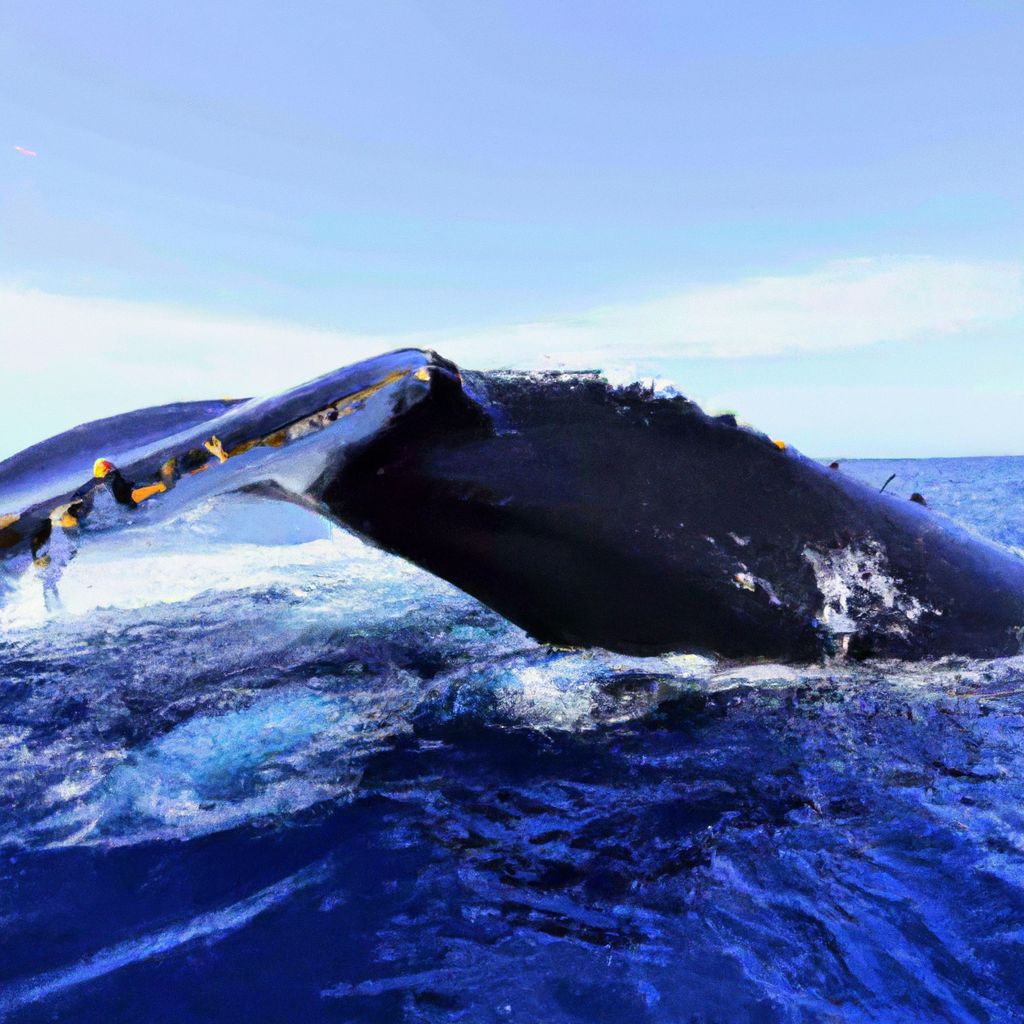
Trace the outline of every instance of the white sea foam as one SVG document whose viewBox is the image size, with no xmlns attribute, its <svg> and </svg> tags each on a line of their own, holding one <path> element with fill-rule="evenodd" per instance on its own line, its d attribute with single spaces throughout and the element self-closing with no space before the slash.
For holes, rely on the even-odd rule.
<svg viewBox="0 0 1024 1024">
<path fill-rule="evenodd" d="M 208 591 L 226 592 L 276 587 L 300 597 L 327 596 L 332 583 L 345 592 L 345 604 L 351 612 L 365 611 L 379 601 L 381 590 L 409 597 L 456 593 L 454 588 L 407 562 L 373 548 L 342 529 L 331 528 L 327 538 L 294 544 L 230 543 L 207 539 L 201 522 L 193 529 L 167 532 L 151 529 L 89 543 L 70 561 L 58 583 L 60 609 L 47 610 L 41 576 L 31 567 L 22 575 L 0 611 L 0 628 L 9 631 L 37 629 L 56 617 L 84 617 L 99 609 L 141 609 L 156 605 L 188 602 Z M 371 585 L 360 593 L 355 584 Z"/>
</svg>

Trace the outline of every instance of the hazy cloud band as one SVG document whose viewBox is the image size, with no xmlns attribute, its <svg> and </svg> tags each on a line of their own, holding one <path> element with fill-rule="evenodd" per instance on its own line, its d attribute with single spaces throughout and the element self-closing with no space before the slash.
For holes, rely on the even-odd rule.
<svg viewBox="0 0 1024 1024">
<path fill-rule="evenodd" d="M 175 400 L 273 392 L 357 359 L 405 345 L 433 347 L 469 367 L 564 365 L 618 370 L 649 361 L 693 357 L 731 358 L 828 352 L 884 343 L 944 337 L 1007 321 L 1024 312 L 1024 266 L 1015 263 L 892 257 L 839 261 L 802 274 L 750 277 L 733 282 L 687 286 L 670 295 L 639 303 L 603 307 L 546 321 L 448 332 L 435 330 L 403 335 L 356 334 L 278 322 L 238 319 L 157 304 L 55 294 L 0 284 L 0 320 L 5 390 L 22 408 L 17 437 L 4 440 L 7 452 L 78 422 L 132 408 Z"/>
</svg>

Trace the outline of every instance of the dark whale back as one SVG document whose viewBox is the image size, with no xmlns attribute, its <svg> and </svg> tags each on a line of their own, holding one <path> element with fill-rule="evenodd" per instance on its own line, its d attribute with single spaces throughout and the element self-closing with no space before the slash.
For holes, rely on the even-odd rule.
<svg viewBox="0 0 1024 1024">
<path fill-rule="evenodd" d="M 33 501 L 0 528 L 0 555 L 14 556 L 42 543 L 51 512 L 87 479 L 91 458 L 127 453 L 122 471 L 134 484 L 153 485 L 171 461 L 177 467 L 172 489 L 151 496 L 142 512 L 126 510 L 123 517 L 167 515 L 217 494 L 239 491 L 302 503 L 466 590 L 544 641 L 561 645 L 598 645 L 627 652 L 702 651 L 734 657 L 809 660 L 831 653 L 918 658 L 954 653 L 991 656 L 1017 653 L 1024 624 L 1024 560 L 952 525 L 923 506 L 872 490 L 726 417 L 710 417 L 684 398 L 656 398 L 638 387 L 617 390 L 593 375 L 464 374 L 434 353 L 406 349 L 339 370 L 275 397 L 228 406 L 205 403 L 115 417 L 34 447 L 0 466 L 0 494 L 31 493 Z M 223 463 L 203 444 L 215 436 L 223 446 Z"/>
<path fill-rule="evenodd" d="M 334 514 L 387 548 L 456 583 L 545 641 L 567 645 L 597 645 L 638 653 L 672 650 L 709 651 L 736 657 L 813 658 L 841 644 L 852 656 L 924 657 L 960 651 L 997 655 L 1017 652 L 1024 618 L 1024 562 L 910 502 L 878 493 L 724 417 L 712 418 L 684 398 L 654 399 L 638 388 L 616 390 L 589 376 L 476 375 L 467 379 L 471 389 L 493 413 L 494 428 L 440 429 L 425 412 L 368 443 L 358 459 L 349 459 L 321 495 Z"/>
</svg>

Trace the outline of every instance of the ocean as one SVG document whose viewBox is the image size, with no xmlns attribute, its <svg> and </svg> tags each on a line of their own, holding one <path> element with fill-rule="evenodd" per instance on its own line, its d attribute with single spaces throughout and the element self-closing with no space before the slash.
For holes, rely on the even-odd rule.
<svg viewBox="0 0 1024 1024">
<path fill-rule="evenodd" d="M 650 658 L 546 648 L 451 586 L 289 506 L 257 512 L 241 498 L 80 553 L 61 582 L 62 612 L 46 614 L 39 581 L 27 577 L 0 612 L 0 1018 L 21 1022 L 665 1022 L 1014 1022 L 1024 1016 L 1024 656 L 987 662 L 952 657 L 929 663 L 732 664 L 690 655 Z M 1024 458 L 846 461 L 840 470 L 905 497 L 918 490 L 932 509 L 1004 544 L 1024 550 Z"/>
</svg>

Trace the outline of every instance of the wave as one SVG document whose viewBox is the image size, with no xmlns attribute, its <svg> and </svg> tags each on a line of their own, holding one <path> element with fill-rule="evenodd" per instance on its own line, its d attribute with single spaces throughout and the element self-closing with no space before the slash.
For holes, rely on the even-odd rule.
<svg viewBox="0 0 1024 1024">
<path fill-rule="evenodd" d="M 157 932 L 135 938 L 105 949 L 67 968 L 16 982 L 0 992 L 0 1013 L 6 1013 L 141 962 L 164 955 L 201 940 L 214 941 L 249 924 L 254 918 L 325 878 L 327 874 L 325 863 L 319 863 L 297 872 L 235 903 Z"/>
<path fill-rule="evenodd" d="M 1024 658 L 785 665 L 548 649 L 456 589 L 343 533 L 270 547 L 226 543 L 195 520 L 187 546 L 168 529 L 72 561 L 64 613 L 32 618 L 30 592 L 20 593 L 0 639 L 0 762 L 5 882 L 18 897 L 5 921 L 12 950 L 30 950 L 43 927 L 58 937 L 44 953 L 9 954 L 0 1012 L 65 1014 L 110 995 L 102 979 L 125 976 L 117 991 L 136 1019 L 174 1019 L 175 984 L 146 987 L 129 970 L 166 980 L 185 962 L 218 1007 L 260 1003 L 283 1018 L 419 1019 L 672 1020 L 717 1016 L 736 1021 L 1013 1020 L 1024 997 L 1018 975 L 1024 916 Z M 108 925 L 94 906 L 127 906 L 124 878 L 145 878 L 147 895 Z M 194 910 L 182 913 L 181 879 L 187 875 L 200 890 Z M 246 978 L 244 997 L 223 978 Z M 216 955 L 196 952 L 223 938 Z"/>
<path fill-rule="evenodd" d="M 196 836 L 358 795 L 365 761 L 405 736 L 460 722 L 478 727 L 578 734 L 656 717 L 696 696 L 741 702 L 746 694 L 770 710 L 774 696 L 823 686 L 842 693 L 884 685 L 931 699 L 1014 701 L 1022 673 L 1020 658 L 978 663 L 955 659 L 919 664 L 732 665 L 697 656 L 630 657 L 603 651 L 549 650 L 444 582 L 339 532 L 331 539 L 277 547 L 209 544 L 198 552 L 169 553 L 165 536 L 160 547 L 106 557 L 102 548 L 69 581 L 64 614 L 34 620 L 29 602 L 15 603 L 1 649 L 10 675 L 3 699 L 6 725 L 0 728 L 0 782 L 14 815 L 7 820 L 3 840 L 22 846 L 117 845 Z"/>
</svg>

